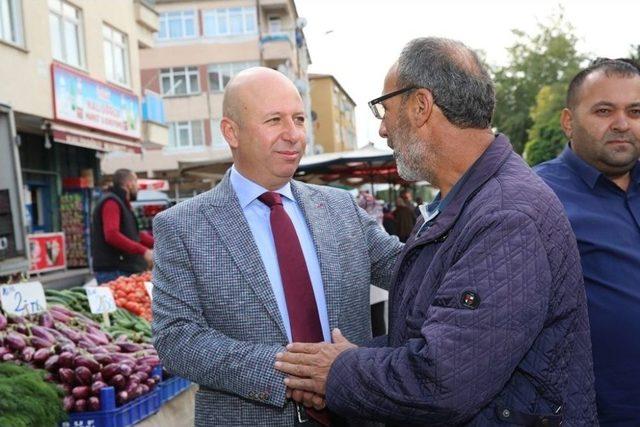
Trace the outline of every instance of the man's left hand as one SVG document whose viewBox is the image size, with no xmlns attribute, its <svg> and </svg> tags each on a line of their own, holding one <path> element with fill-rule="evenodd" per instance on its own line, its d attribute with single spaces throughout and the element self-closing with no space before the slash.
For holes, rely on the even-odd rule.
<svg viewBox="0 0 640 427">
<path fill-rule="evenodd" d="M 332 364 L 339 354 L 348 349 L 357 347 L 346 339 L 341 333 L 339 329 L 333 329 L 332 334 L 333 343 L 294 343 L 287 345 L 287 353 L 277 353 L 275 367 L 279 370 L 290 375 L 285 379 L 285 383 L 289 388 L 306 391 L 324 396 L 327 377 Z"/>
</svg>

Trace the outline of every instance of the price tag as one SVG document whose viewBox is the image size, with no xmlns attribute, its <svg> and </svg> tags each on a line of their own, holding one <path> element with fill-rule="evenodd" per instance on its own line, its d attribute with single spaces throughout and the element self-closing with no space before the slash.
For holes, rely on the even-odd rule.
<svg viewBox="0 0 640 427">
<path fill-rule="evenodd" d="M 112 291 L 107 287 L 98 286 L 96 287 L 89 287 L 85 288 L 90 307 L 90 311 L 94 314 L 109 313 L 116 311 L 117 308 L 113 296 Z"/>
<path fill-rule="evenodd" d="M 42 284 L 39 282 L 25 282 L 27 283 L 13 284 L 0 286 L 0 301 L 3 309 L 7 314 L 23 316 L 42 312 L 46 310 L 46 300 Z"/>
<path fill-rule="evenodd" d="M 151 301 L 153 298 L 152 293 L 153 287 L 153 283 L 151 282 L 144 282 L 145 287 L 147 292 L 150 299 Z"/>
</svg>

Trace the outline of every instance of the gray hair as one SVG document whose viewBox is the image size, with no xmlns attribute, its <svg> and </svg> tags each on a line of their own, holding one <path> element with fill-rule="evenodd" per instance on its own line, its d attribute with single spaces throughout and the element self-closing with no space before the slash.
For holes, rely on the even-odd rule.
<svg viewBox="0 0 640 427">
<path fill-rule="evenodd" d="M 486 68 L 476 53 L 460 42 L 448 39 L 429 37 L 414 39 L 405 46 L 398 61 L 398 87 L 414 86 L 429 89 L 433 96 L 435 104 L 440 108 L 449 122 L 460 128 L 476 128 L 485 129 L 490 126 L 495 104 L 495 93 L 493 83 Z"/>
</svg>

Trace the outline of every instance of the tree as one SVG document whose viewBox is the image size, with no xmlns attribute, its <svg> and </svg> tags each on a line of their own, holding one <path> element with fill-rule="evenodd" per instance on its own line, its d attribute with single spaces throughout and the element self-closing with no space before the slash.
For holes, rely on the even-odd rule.
<svg viewBox="0 0 640 427">
<path fill-rule="evenodd" d="M 566 83 L 579 71 L 581 62 L 585 59 L 584 55 L 578 53 L 575 48 L 577 39 L 570 24 L 565 21 L 561 11 L 557 17 L 552 17 L 547 25 L 539 24 L 539 32 L 534 35 L 528 35 L 519 30 L 511 30 L 517 39 L 508 50 L 510 60 L 508 65 L 494 69 L 494 78 L 496 89 L 496 107 L 493 124 L 510 138 L 516 152 L 522 153 L 526 142 L 529 138 L 529 131 L 533 124 L 531 112 L 536 104 L 536 98 L 543 86 L 548 85 L 553 89 L 558 89 L 557 83 Z"/>
<path fill-rule="evenodd" d="M 556 157 L 561 152 L 563 147 L 566 142 L 566 138 L 560 126 L 560 115 L 565 103 L 566 84 L 556 83 L 557 84 L 543 86 L 538 93 L 536 97 L 536 103 L 530 114 L 533 124 L 529 131 L 528 140 L 525 146 L 524 153 L 524 157 L 528 164 L 532 166 Z"/>
</svg>

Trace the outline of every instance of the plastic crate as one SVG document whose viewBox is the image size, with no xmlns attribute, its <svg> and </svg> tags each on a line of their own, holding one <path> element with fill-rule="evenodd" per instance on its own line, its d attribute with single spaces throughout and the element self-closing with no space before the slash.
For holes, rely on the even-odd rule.
<svg viewBox="0 0 640 427">
<path fill-rule="evenodd" d="M 61 423 L 60 427 L 123 427 L 132 426 L 147 417 L 157 412 L 162 405 L 162 400 L 159 385 L 154 390 L 120 407 L 116 407 L 115 395 L 115 391 L 113 387 L 106 387 L 101 390 L 100 400 L 102 409 L 98 411 L 91 412 L 69 413 L 69 420 Z"/>
<path fill-rule="evenodd" d="M 162 381 L 159 385 L 159 393 L 160 391 L 162 405 L 190 387 L 191 382 L 183 378 L 176 376 Z"/>
</svg>

